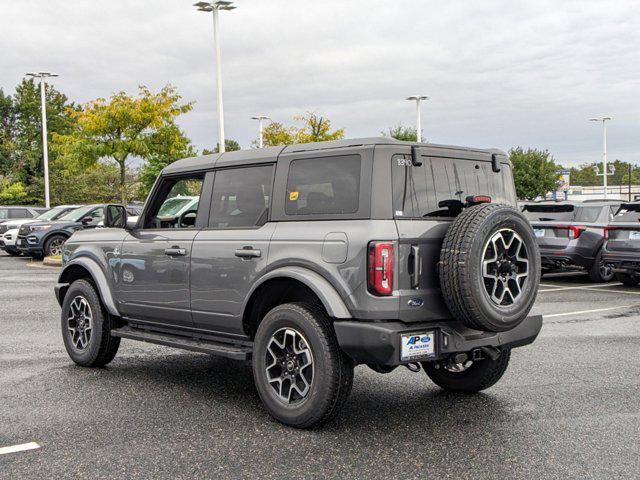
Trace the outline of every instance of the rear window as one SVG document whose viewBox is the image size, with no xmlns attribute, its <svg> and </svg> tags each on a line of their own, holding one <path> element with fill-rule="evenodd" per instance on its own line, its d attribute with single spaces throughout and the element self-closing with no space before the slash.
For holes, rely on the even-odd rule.
<svg viewBox="0 0 640 480">
<path fill-rule="evenodd" d="M 285 211 L 287 215 L 342 214 L 357 213 L 359 202 L 361 160 L 359 155 L 342 156 L 295 160 L 291 162 L 288 175 L 285 205 Z"/>
<path fill-rule="evenodd" d="M 618 211 L 615 216 L 613 222 L 640 222 L 640 204 L 623 204 Z"/>
<path fill-rule="evenodd" d="M 542 205 L 528 204 L 523 207 L 523 212 L 527 219 L 534 221 L 565 221 L 570 222 L 574 216 L 575 212 L 575 208 L 574 205 L 561 204 L 555 205 Z"/>
<path fill-rule="evenodd" d="M 575 215 L 573 219 L 574 222 L 592 223 L 597 221 L 600 214 L 602 210 L 602 207 L 578 207 L 576 210 Z"/>
<path fill-rule="evenodd" d="M 515 204 L 516 200 L 510 166 L 506 164 L 501 164 L 501 172 L 493 172 L 490 162 L 445 158 L 422 157 L 422 166 L 412 166 L 410 157 L 405 155 L 395 155 L 392 159 L 393 209 L 395 218 L 417 218 L 435 216 L 450 216 L 450 210 L 445 206 L 440 206 L 441 202 L 449 200 L 465 202 L 467 196 L 480 195 L 489 195 L 494 203 Z"/>
</svg>

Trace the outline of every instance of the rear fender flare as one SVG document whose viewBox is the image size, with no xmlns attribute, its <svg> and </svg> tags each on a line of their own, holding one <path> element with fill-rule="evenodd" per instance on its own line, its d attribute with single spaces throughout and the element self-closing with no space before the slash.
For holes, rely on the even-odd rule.
<svg viewBox="0 0 640 480">
<path fill-rule="evenodd" d="M 352 316 L 342 298 L 333 286 L 323 277 L 319 274 L 306 268 L 295 266 L 277 268 L 269 272 L 263 276 L 254 284 L 246 298 L 243 307 L 243 312 L 258 287 L 267 281 L 276 278 L 291 278 L 301 282 L 311 289 L 318 297 L 329 315 L 332 317 L 342 319 L 350 319 Z"/>
</svg>

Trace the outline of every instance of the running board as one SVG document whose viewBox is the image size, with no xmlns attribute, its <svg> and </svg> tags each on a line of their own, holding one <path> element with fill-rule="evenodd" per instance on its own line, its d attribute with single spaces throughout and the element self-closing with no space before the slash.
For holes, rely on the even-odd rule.
<svg viewBox="0 0 640 480">
<path fill-rule="evenodd" d="M 236 345 L 191 338 L 188 337 L 148 331 L 144 330 L 127 327 L 122 327 L 111 331 L 111 336 L 140 341 L 192 351 L 197 352 L 220 356 L 236 360 L 251 360 L 252 347 L 244 345 Z"/>
</svg>

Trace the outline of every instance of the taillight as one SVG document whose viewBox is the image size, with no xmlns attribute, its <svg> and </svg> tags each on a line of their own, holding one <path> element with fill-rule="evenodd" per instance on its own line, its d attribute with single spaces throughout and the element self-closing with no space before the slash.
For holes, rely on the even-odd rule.
<svg viewBox="0 0 640 480">
<path fill-rule="evenodd" d="M 368 283 L 369 291 L 377 295 L 391 295 L 393 288 L 393 258 L 394 244 L 389 242 L 372 242 L 369 244 L 368 267 L 369 272 L 368 277 Z"/>
<path fill-rule="evenodd" d="M 605 239 L 609 239 L 610 238 L 610 234 L 609 232 L 613 230 L 617 230 L 618 228 L 619 227 L 615 227 L 607 226 L 609 227 L 604 227 L 604 237 Z"/>
<path fill-rule="evenodd" d="M 475 196 L 470 196 L 466 197 L 466 201 L 468 204 L 472 204 L 491 203 L 492 200 L 490 196 L 486 195 L 473 195 Z"/>
<path fill-rule="evenodd" d="M 582 226 L 575 226 L 571 225 L 573 226 L 565 226 L 555 227 L 559 229 L 564 229 L 568 230 L 568 237 L 571 239 L 578 239 L 582 232 L 586 231 L 586 227 Z"/>
</svg>

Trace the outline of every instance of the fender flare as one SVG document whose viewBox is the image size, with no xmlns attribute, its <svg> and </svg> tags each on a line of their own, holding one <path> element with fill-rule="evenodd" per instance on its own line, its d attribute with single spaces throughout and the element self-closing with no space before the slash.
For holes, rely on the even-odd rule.
<svg viewBox="0 0 640 480">
<path fill-rule="evenodd" d="M 281 267 L 271 271 L 264 275 L 254 284 L 246 298 L 243 308 L 244 312 L 249 301 L 255 292 L 261 285 L 270 280 L 276 278 L 291 278 L 301 282 L 311 289 L 318 297 L 331 318 L 350 319 L 352 316 L 344 301 L 334 287 L 323 277 L 319 274 L 311 270 L 302 267 L 294 266 L 288 267 Z"/>
<path fill-rule="evenodd" d="M 65 265 L 59 276 L 58 283 L 56 287 L 56 294 L 58 301 L 62 306 L 62 300 L 68 288 L 69 284 L 65 275 L 70 271 L 72 267 L 77 266 L 84 268 L 88 272 L 97 288 L 100 297 L 105 307 L 109 313 L 116 316 L 120 316 L 111 292 L 110 285 L 106 276 L 96 261 L 86 257 L 80 257 L 72 260 Z"/>
</svg>

